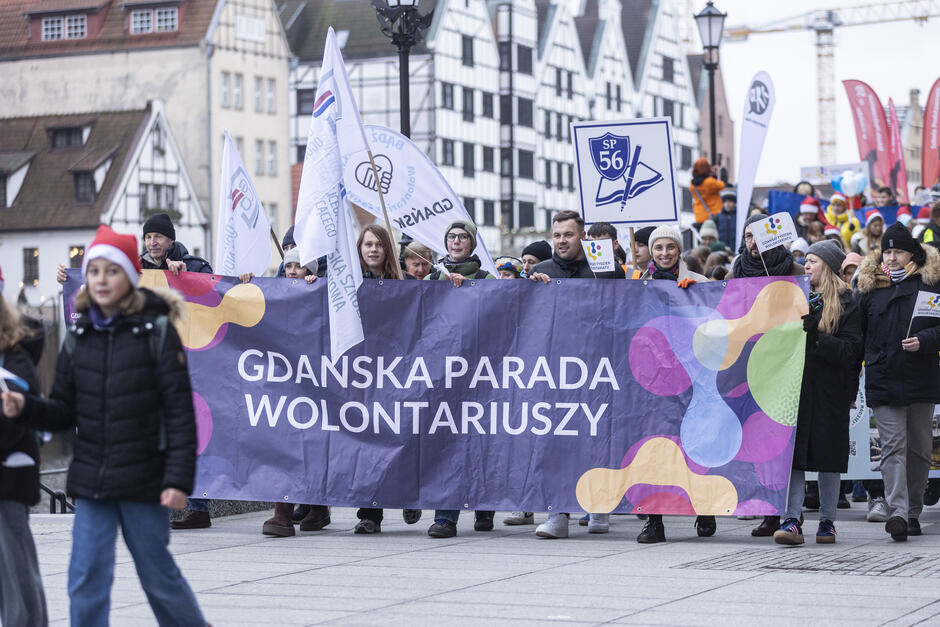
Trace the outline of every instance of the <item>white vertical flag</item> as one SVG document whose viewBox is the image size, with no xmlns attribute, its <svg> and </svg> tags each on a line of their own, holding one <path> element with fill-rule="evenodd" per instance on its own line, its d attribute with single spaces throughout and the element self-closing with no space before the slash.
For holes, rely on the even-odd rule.
<svg viewBox="0 0 940 627">
<path fill-rule="evenodd" d="M 775 90 L 770 75 L 764 71 L 760 71 L 752 78 L 745 102 L 740 135 L 740 145 L 737 157 L 738 166 L 737 187 L 737 212 L 735 240 L 735 249 L 740 242 L 753 190 L 756 173 L 775 102 Z"/>
<path fill-rule="evenodd" d="M 334 360 L 364 339 L 356 291 L 363 280 L 353 230 L 353 217 L 343 184 L 343 163 L 359 153 L 365 154 L 367 146 L 358 109 L 351 91 L 344 63 L 332 28 L 329 28 L 326 40 L 304 160 L 296 210 L 294 237 L 300 251 L 300 264 L 305 265 L 326 254 L 328 265 L 328 292 L 331 350 L 331 356 Z"/>
<path fill-rule="evenodd" d="M 270 224 L 258 194 L 232 138 L 226 129 L 224 133 L 218 214 L 218 236 L 214 268 L 219 274 L 234 276 L 250 272 L 260 276 L 268 269 L 271 259 Z"/>
</svg>

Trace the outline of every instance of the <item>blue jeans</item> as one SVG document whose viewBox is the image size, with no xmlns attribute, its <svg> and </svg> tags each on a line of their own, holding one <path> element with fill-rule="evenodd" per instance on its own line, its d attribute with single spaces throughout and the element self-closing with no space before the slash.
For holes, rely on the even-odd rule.
<svg viewBox="0 0 940 627">
<path fill-rule="evenodd" d="M 76 627 L 108 626 L 110 605 L 110 590 L 113 582 L 116 536 L 119 524 L 126 544 L 134 560 L 140 582 L 159 625 L 205 626 L 206 622 L 191 589 L 179 570 L 167 548 L 169 541 L 169 512 L 159 504 L 124 501 L 100 501 L 76 498 L 72 550 L 68 576 L 71 624 Z"/>
<path fill-rule="evenodd" d="M 187 501 L 187 506 L 190 510 L 195 511 L 209 512 L 209 499 L 193 498 L 188 498 Z"/>
<path fill-rule="evenodd" d="M 820 502 L 819 521 L 827 520 L 834 522 L 836 518 L 838 498 L 841 482 L 839 473 L 829 472 L 818 472 L 818 478 L 819 498 Z M 805 494 L 805 475 L 804 470 L 792 469 L 790 480 L 786 513 L 786 518 L 799 519 Z"/>
</svg>

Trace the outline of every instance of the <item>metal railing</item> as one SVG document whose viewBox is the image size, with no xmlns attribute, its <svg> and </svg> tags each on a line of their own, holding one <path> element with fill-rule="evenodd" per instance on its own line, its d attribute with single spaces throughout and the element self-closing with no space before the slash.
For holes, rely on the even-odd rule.
<svg viewBox="0 0 940 627">
<path fill-rule="evenodd" d="M 53 490 L 40 481 L 40 489 L 50 496 L 50 514 L 63 513 L 61 514 L 74 513 L 74 505 L 68 501 L 65 492 L 61 490 Z M 69 468 L 59 468 L 57 469 L 49 469 L 40 471 L 39 476 L 59 474 L 67 472 Z"/>
</svg>

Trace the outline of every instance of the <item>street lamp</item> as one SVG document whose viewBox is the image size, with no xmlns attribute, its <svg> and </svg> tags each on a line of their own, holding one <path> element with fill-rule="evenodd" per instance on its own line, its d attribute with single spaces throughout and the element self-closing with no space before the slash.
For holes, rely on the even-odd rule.
<svg viewBox="0 0 940 627">
<path fill-rule="evenodd" d="M 391 39 L 393 44 L 398 48 L 400 63 L 400 121 L 401 133 L 407 137 L 411 136 L 410 117 L 409 49 L 418 43 L 422 35 L 421 31 L 430 25 L 433 15 L 433 8 L 427 15 L 421 15 L 418 11 L 418 0 L 372 0 L 372 4 L 377 13 L 377 17 L 382 33 Z"/>
<path fill-rule="evenodd" d="M 716 166 L 717 151 L 715 97 L 715 87 L 714 74 L 719 64 L 719 48 L 723 32 L 723 25 L 727 14 L 722 13 L 714 6 L 712 1 L 708 1 L 704 9 L 698 14 L 694 16 L 704 49 L 704 67 L 708 70 L 709 80 L 709 100 L 711 152 L 710 157 L 711 164 Z"/>
</svg>

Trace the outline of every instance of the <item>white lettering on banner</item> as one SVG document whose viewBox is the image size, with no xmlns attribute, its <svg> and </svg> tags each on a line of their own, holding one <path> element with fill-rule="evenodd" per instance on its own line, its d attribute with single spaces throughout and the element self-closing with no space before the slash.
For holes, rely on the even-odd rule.
<svg viewBox="0 0 940 627">
<path fill-rule="evenodd" d="M 321 431 L 343 431 L 351 433 L 362 433 L 370 429 L 374 434 L 387 433 L 402 435 L 402 413 L 411 421 L 410 434 L 416 436 L 426 432 L 430 436 L 441 430 L 456 435 L 497 435 L 501 432 L 510 435 L 521 435 L 527 432 L 537 436 L 597 436 L 599 424 L 609 406 L 608 402 L 600 404 L 594 412 L 587 403 L 557 402 L 524 402 L 514 411 L 511 403 L 493 401 L 486 404 L 477 401 L 441 402 L 434 407 L 430 424 L 424 431 L 422 419 L 432 414 L 432 405 L 423 401 L 409 401 L 389 403 L 374 401 L 370 406 L 358 401 L 347 401 L 338 407 L 338 424 L 330 422 L 331 409 L 325 400 L 301 396 L 290 399 L 282 394 L 274 403 L 270 395 L 263 395 L 256 399 L 246 393 L 245 402 L 250 426 L 276 428 L 282 412 L 286 414 L 286 421 L 293 429 L 304 430 L 314 428 L 319 422 Z"/>
</svg>

